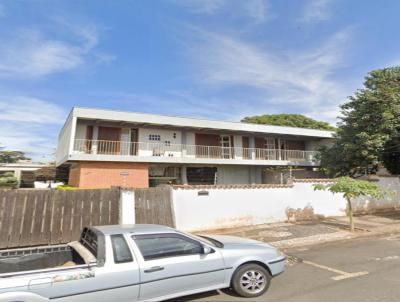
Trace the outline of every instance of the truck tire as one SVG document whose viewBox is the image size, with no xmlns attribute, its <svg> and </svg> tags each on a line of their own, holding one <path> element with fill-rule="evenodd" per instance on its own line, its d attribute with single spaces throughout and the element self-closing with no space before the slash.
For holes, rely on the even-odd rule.
<svg viewBox="0 0 400 302">
<path fill-rule="evenodd" d="M 270 285 L 271 277 L 270 273 L 263 267 L 257 264 L 249 263 L 241 266 L 237 269 L 233 276 L 231 285 L 236 294 L 240 295 L 239 296 L 248 298 L 257 297 L 263 295 L 268 289 Z"/>
</svg>

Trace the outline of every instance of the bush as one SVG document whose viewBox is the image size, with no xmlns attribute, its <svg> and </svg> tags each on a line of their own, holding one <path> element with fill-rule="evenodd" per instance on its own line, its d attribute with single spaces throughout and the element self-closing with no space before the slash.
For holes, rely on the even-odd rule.
<svg viewBox="0 0 400 302">
<path fill-rule="evenodd" d="M 17 188 L 18 186 L 18 180 L 14 175 L 14 173 L 10 172 L 6 172 L 4 175 L 0 176 L 0 188 Z"/>
<path fill-rule="evenodd" d="M 56 187 L 56 190 L 78 190 L 79 188 L 73 186 L 67 185 L 60 185 Z"/>
</svg>

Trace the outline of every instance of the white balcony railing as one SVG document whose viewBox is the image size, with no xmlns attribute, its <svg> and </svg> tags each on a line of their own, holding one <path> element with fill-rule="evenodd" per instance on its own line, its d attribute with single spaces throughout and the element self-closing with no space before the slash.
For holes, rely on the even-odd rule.
<svg viewBox="0 0 400 302">
<path fill-rule="evenodd" d="M 317 151 L 289 150 L 250 148 L 193 145 L 174 144 L 155 142 L 128 142 L 118 141 L 98 140 L 76 139 L 74 145 L 74 154 L 90 154 L 113 155 L 135 156 L 148 157 L 171 157 L 194 158 L 217 159 L 232 159 L 255 160 L 276 160 L 302 162 L 313 162 Z"/>
</svg>

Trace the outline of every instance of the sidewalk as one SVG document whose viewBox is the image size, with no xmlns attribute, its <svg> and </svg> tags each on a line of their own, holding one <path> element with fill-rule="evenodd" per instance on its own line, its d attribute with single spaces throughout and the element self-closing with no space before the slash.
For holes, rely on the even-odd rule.
<svg viewBox="0 0 400 302">
<path fill-rule="evenodd" d="M 389 212 L 371 215 L 366 215 L 354 217 L 355 227 L 356 231 L 352 233 L 348 231 L 348 217 L 332 217 L 318 221 L 295 223 L 281 223 L 267 224 L 237 228 L 217 230 L 206 232 L 210 234 L 216 234 L 231 235 L 249 238 L 269 243 L 274 246 L 284 249 L 318 244 L 361 237 L 400 232 L 400 211 L 393 211 Z"/>
</svg>

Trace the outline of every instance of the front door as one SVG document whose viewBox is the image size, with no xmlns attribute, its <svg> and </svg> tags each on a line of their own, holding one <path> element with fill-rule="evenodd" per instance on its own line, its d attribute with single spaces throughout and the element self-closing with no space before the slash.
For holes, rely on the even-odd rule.
<svg viewBox="0 0 400 302">
<path fill-rule="evenodd" d="M 119 154 L 120 152 L 121 130 L 121 128 L 111 127 L 99 127 L 98 130 L 98 144 L 97 149 L 99 154 Z"/>
<path fill-rule="evenodd" d="M 225 268 L 223 258 L 219 251 L 216 250 L 212 253 L 205 255 L 201 253 L 202 247 L 200 242 L 186 236 L 174 233 L 165 233 L 167 234 L 133 235 L 132 237 L 138 249 L 138 254 L 141 255 L 139 262 L 141 278 L 140 300 L 156 300 L 168 296 L 188 292 L 194 290 L 198 290 L 221 286 L 224 282 L 225 278 Z"/>
<path fill-rule="evenodd" d="M 215 134 L 197 133 L 195 135 L 196 153 L 196 157 L 201 158 L 220 158 L 221 156 L 220 140 L 220 136 Z"/>
<path fill-rule="evenodd" d="M 131 142 L 130 155 L 138 155 L 138 129 L 131 129 L 131 133 L 130 142 Z"/>
<path fill-rule="evenodd" d="M 227 135 L 221 135 L 220 139 L 221 145 L 222 150 L 221 155 L 222 158 L 228 159 L 232 157 L 232 145 L 231 136 Z"/>
</svg>

